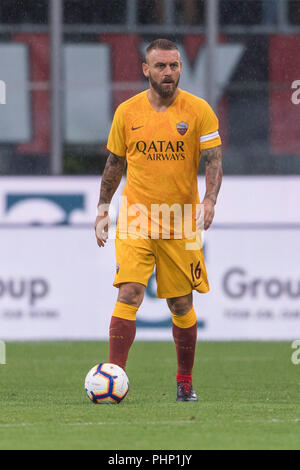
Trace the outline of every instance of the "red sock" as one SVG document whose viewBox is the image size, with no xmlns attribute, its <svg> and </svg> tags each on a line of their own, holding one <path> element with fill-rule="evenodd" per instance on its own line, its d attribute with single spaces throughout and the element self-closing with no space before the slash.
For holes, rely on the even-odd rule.
<svg viewBox="0 0 300 470">
<path fill-rule="evenodd" d="M 173 330 L 173 336 L 176 348 L 177 358 L 177 363 L 178 365 L 176 379 L 178 381 L 188 382 L 192 382 L 192 373 L 194 362 L 195 352 L 197 337 L 197 322 L 192 326 L 188 328 L 181 328 L 177 326 L 173 322 L 172 332 Z"/>
<path fill-rule="evenodd" d="M 124 319 L 113 316 L 111 320 L 109 331 L 109 362 L 110 362 L 119 366 L 125 370 L 127 360 L 128 356 L 129 350 L 134 340 L 136 332 L 136 321 Z"/>
</svg>

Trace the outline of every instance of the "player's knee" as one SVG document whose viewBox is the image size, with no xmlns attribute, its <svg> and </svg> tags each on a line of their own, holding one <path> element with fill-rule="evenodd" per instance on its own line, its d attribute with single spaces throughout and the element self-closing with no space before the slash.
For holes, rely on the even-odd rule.
<svg viewBox="0 0 300 470">
<path fill-rule="evenodd" d="M 124 303 L 134 306 L 138 308 L 139 308 L 143 300 L 145 287 L 141 284 L 135 283 L 123 283 L 125 284 L 121 284 L 119 288 L 118 301 Z"/>
<path fill-rule="evenodd" d="M 188 294 L 190 295 L 176 298 L 171 298 L 167 299 L 167 303 L 171 312 L 175 315 L 184 315 L 188 313 L 191 309 L 193 304 L 192 303 L 192 294 Z"/>
</svg>

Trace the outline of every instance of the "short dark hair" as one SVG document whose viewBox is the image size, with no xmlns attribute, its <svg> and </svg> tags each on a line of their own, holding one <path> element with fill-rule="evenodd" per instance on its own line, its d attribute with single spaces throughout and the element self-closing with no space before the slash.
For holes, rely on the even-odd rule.
<svg viewBox="0 0 300 470">
<path fill-rule="evenodd" d="M 148 54 L 153 50 L 155 49 L 166 50 L 177 50 L 178 52 L 178 48 L 176 44 L 172 41 L 167 39 L 161 38 L 159 39 L 157 39 L 151 42 L 146 49 L 145 58 L 146 59 Z"/>
</svg>

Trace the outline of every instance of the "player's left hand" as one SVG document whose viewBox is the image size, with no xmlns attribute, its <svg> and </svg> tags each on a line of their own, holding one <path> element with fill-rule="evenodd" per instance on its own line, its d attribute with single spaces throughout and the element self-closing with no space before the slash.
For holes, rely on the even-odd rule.
<svg viewBox="0 0 300 470">
<path fill-rule="evenodd" d="M 213 220 L 215 212 L 214 205 L 213 201 L 210 199 L 204 199 L 201 205 L 203 206 L 204 216 L 203 227 L 204 225 L 204 230 L 207 230 L 210 226 Z"/>
<path fill-rule="evenodd" d="M 98 207 L 98 214 L 95 221 L 94 227 L 98 246 L 103 247 L 107 241 L 108 239 L 108 232 L 110 224 L 109 210 L 109 206 L 107 204 L 103 204 L 99 206 Z"/>
<path fill-rule="evenodd" d="M 212 200 L 210 199 L 204 199 L 197 212 L 196 219 L 196 225 L 199 230 L 206 230 L 210 227 L 215 215 L 215 206 Z"/>
</svg>

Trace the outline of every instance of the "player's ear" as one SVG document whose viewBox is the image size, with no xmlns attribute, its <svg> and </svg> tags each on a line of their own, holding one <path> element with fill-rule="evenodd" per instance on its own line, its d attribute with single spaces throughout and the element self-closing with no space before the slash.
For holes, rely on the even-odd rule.
<svg viewBox="0 0 300 470">
<path fill-rule="evenodd" d="M 142 69 L 145 76 L 146 77 L 148 78 L 149 76 L 149 67 L 147 63 L 145 62 L 143 62 L 142 65 Z"/>
</svg>

